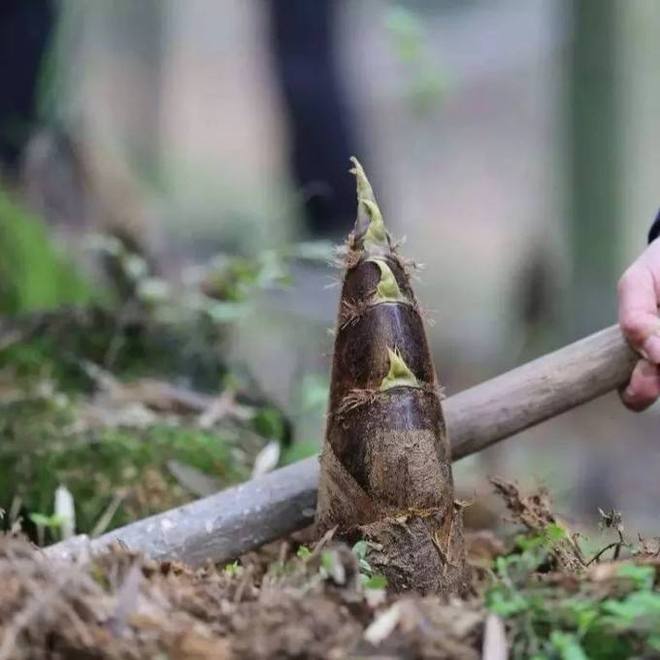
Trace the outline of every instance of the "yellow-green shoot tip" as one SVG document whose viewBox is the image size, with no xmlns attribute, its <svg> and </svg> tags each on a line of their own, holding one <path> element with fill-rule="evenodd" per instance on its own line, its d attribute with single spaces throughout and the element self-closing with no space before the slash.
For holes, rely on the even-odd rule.
<svg viewBox="0 0 660 660">
<path fill-rule="evenodd" d="M 358 211 L 354 235 L 356 241 L 361 241 L 363 249 L 369 254 L 390 253 L 390 247 L 389 238 L 373 190 L 364 170 L 357 158 L 351 156 L 351 161 L 354 166 L 350 171 L 356 176 Z"/>
<path fill-rule="evenodd" d="M 359 161 L 355 156 L 351 156 L 350 160 L 354 167 L 350 169 L 350 173 L 354 174 L 356 179 L 357 192 L 358 202 L 369 200 L 375 203 L 376 202 L 372 187 L 367 177 L 363 167 Z"/>
</svg>

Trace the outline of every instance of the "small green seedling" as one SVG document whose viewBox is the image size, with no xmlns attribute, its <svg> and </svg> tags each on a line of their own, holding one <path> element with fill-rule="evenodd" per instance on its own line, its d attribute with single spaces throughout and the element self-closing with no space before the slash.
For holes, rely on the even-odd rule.
<svg viewBox="0 0 660 660">
<path fill-rule="evenodd" d="M 352 551 L 358 560 L 361 582 L 364 588 L 369 589 L 385 589 L 388 583 L 386 577 L 380 574 L 375 574 L 371 566 L 367 560 L 367 556 L 369 545 L 367 541 L 361 540 L 353 546 Z"/>
<path fill-rule="evenodd" d="M 54 514 L 50 516 L 36 512 L 29 515 L 30 520 L 34 523 L 37 528 L 38 541 L 40 546 L 45 544 L 45 531 L 48 530 L 57 538 L 59 534 L 63 523 L 63 520 L 61 516 Z"/>
<path fill-rule="evenodd" d="M 306 546 L 305 545 L 301 545 L 298 549 L 296 553 L 296 556 L 300 559 L 304 561 L 308 559 L 311 557 L 312 553 L 310 549 Z"/>
<path fill-rule="evenodd" d="M 587 578 L 572 585 L 548 583 L 538 580 L 554 544 L 566 537 L 564 532 L 551 526 L 541 533 L 518 537 L 516 553 L 495 559 L 493 571 L 493 583 L 486 595 L 486 605 L 489 610 L 506 620 L 512 658 L 602 660 L 635 657 L 655 657 L 660 647 L 660 592 L 655 588 L 656 566 L 621 563 L 608 581 L 595 583 Z"/>
</svg>

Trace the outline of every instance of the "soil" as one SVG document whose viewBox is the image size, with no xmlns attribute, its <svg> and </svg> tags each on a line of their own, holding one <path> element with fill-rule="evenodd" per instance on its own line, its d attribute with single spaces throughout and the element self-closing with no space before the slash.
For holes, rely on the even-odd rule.
<svg viewBox="0 0 660 660">
<path fill-rule="evenodd" d="M 103 555 L 76 564 L 49 561 L 24 538 L 8 534 L 0 537 L 0 660 L 37 658 L 86 660 L 151 658 L 181 660 L 248 658 L 342 659 L 346 658 L 453 659 L 527 657 L 527 648 L 521 650 L 515 619 L 502 618 L 488 611 L 488 589 L 493 586 L 497 562 L 514 559 L 525 545 L 511 546 L 489 531 L 467 532 L 468 557 L 471 568 L 471 593 L 461 598 L 437 595 L 395 594 L 369 579 L 369 555 L 333 541 L 331 531 L 312 549 L 300 544 L 301 535 L 265 547 L 226 566 L 208 565 L 196 571 L 175 563 L 158 563 L 117 546 Z M 624 561 L 585 561 L 581 553 L 572 551 L 576 540 L 568 534 L 550 547 L 546 568 L 536 567 L 520 586 L 519 596 L 543 588 L 543 606 L 552 609 L 581 596 L 583 603 L 613 602 L 631 590 L 619 578 Z M 533 535 L 546 532 L 558 524 L 543 493 L 523 496 L 514 485 L 499 481 L 494 483 L 516 522 Z M 651 571 L 651 582 L 642 594 L 651 594 L 654 570 L 656 583 L 660 574 L 659 549 L 644 541 L 633 558 L 638 567 Z M 646 648 L 634 634 L 643 623 L 637 619 L 631 631 L 620 630 L 620 637 L 628 635 L 639 648 Z M 579 656 L 537 654 L 537 657 L 587 657 Z M 657 657 L 643 653 L 636 657 Z"/>
<path fill-rule="evenodd" d="M 120 658 L 169 658 L 180 660 L 243 658 L 478 658 L 485 612 L 477 599 L 458 601 L 413 595 L 391 596 L 383 590 L 365 589 L 361 584 L 357 557 L 347 546 L 331 544 L 303 559 L 292 555 L 293 544 L 286 542 L 241 559 L 240 566 L 208 567 L 194 571 L 180 565 L 153 562 L 118 548 L 84 566 L 46 562 L 26 540 L 5 536 L 0 541 L 0 579 L 4 587 L 0 607 L 0 656 L 1 660 L 31 658 L 83 659 Z"/>
</svg>

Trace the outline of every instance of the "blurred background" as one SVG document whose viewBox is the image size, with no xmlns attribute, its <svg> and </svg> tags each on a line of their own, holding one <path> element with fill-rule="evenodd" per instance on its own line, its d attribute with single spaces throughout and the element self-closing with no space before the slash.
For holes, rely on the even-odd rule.
<svg viewBox="0 0 660 660">
<path fill-rule="evenodd" d="M 351 228 L 355 201 L 347 157 L 358 154 L 370 176 L 391 233 L 407 239 L 401 251 L 423 265 L 415 291 L 434 321 L 429 330 L 437 371 L 449 395 L 616 321 L 616 279 L 642 248 L 660 199 L 660 123 L 660 4 L 652 0 L 236 0 L 116 0 L 112 2 L 5 0 L 0 11 L 0 172 L 0 309 L 6 317 L 24 318 L 73 303 L 100 302 L 115 320 L 138 298 L 141 312 L 180 302 L 185 312 L 159 314 L 159 324 L 199 314 L 221 334 L 221 369 L 205 381 L 178 377 L 176 385 L 212 396 L 230 390 L 228 373 L 258 394 L 250 429 L 261 438 L 245 465 L 270 467 L 317 452 L 322 433 L 339 273 L 328 266 L 332 248 Z M 633 416 L 611 395 L 456 465 L 456 479 L 463 498 L 489 503 L 488 473 L 548 486 L 570 523 L 592 526 L 598 522 L 597 507 L 620 509 L 628 529 L 660 534 L 660 430 L 657 409 Z M 48 484 L 28 507 L 29 495 L 15 466 L 26 462 L 21 432 L 6 421 L 5 466 L 16 478 L 3 477 L 0 506 L 15 513 L 50 514 L 53 487 L 73 474 L 70 463 L 47 460 Z M 2 344 L 5 402 L 66 389 L 54 375 L 32 364 L 30 393 L 16 393 L 17 372 L 25 371 L 25 335 Z M 125 485 L 95 504 L 86 526 L 118 524 L 117 510 L 131 498 Z M 168 472 L 193 496 L 201 491 L 199 473 L 182 477 L 180 455 Z M 106 346 L 102 359 L 85 362 L 117 375 Z M 218 467 L 193 458 L 187 462 L 215 478 Z M 56 445 L 81 436 L 68 421 Z M 112 421 L 113 430 L 134 428 L 124 417 Z M 142 418 L 140 442 L 150 441 Z M 99 407 L 97 371 L 92 388 Z M 225 429 L 208 442 L 224 442 Z M 43 459 L 43 446 L 27 462 Z"/>
</svg>

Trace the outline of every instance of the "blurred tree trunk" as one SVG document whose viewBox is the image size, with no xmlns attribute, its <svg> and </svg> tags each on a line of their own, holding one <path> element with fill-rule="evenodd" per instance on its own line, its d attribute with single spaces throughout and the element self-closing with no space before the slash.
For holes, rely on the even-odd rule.
<svg viewBox="0 0 660 660">
<path fill-rule="evenodd" d="M 621 207 L 620 165 L 622 153 L 620 122 L 617 65 L 619 55 L 618 0 L 571 0 L 572 38 L 569 48 L 569 71 L 567 85 L 568 161 L 568 236 L 572 269 L 566 304 L 566 329 L 570 339 L 587 334 L 612 322 L 615 317 L 615 287 L 620 266 L 620 229 Z"/>
<path fill-rule="evenodd" d="M 135 160 L 134 164 L 148 175 L 154 175 L 160 161 L 160 120 L 161 90 L 167 5 L 160 0 L 141 0 L 137 3 L 130 0 L 123 0 L 114 3 L 108 11 L 111 45 L 108 57 L 116 57 L 114 52 L 118 44 L 122 49 L 126 65 L 133 68 L 135 77 L 129 90 L 134 112 L 129 116 L 124 116 L 126 137 L 131 143 L 131 157 Z"/>
<path fill-rule="evenodd" d="M 570 42 L 567 94 L 568 151 L 567 186 L 569 203 L 567 232 L 571 269 L 571 276 L 565 298 L 567 339 L 572 340 L 612 323 L 616 317 L 616 284 L 621 266 L 623 229 L 621 223 L 622 204 L 621 183 L 623 151 L 621 118 L 619 112 L 620 93 L 618 69 L 621 51 L 620 0 L 571 0 L 572 38 Z M 580 461 L 583 467 L 577 488 L 577 499 L 581 504 L 583 512 L 592 515 L 598 506 L 606 510 L 614 505 L 611 454 L 603 448 L 600 452 L 582 454 Z"/>
</svg>

